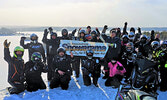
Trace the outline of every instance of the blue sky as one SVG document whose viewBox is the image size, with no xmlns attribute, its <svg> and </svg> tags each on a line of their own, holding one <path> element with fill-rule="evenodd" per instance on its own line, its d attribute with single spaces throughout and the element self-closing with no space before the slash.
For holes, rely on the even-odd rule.
<svg viewBox="0 0 167 100">
<path fill-rule="evenodd" d="M 89 25 L 94 26 L 102 26 L 106 24 L 112 27 L 122 27 L 124 22 L 128 22 L 130 26 L 139 27 L 137 26 L 144 27 L 167 27 L 167 1 L 165 0 L 0 0 L 0 25 L 15 25 L 44 26 L 85 26 Z"/>
</svg>

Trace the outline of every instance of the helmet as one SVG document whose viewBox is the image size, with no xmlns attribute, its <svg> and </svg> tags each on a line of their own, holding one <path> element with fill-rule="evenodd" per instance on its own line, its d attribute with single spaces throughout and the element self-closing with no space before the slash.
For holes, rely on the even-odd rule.
<svg viewBox="0 0 167 100">
<path fill-rule="evenodd" d="M 135 29 L 136 28 L 132 27 L 130 28 L 130 32 L 131 32 L 135 33 Z"/>
<path fill-rule="evenodd" d="M 88 59 L 92 59 L 93 58 L 93 54 L 94 54 L 93 50 L 90 49 L 86 51 L 86 55 Z"/>
<path fill-rule="evenodd" d="M 135 37 L 135 36 L 134 32 L 130 32 L 128 35 L 130 40 L 133 41 Z"/>
<path fill-rule="evenodd" d="M 151 44 L 152 47 L 155 51 L 158 47 L 159 49 L 160 43 L 157 41 L 153 41 Z"/>
<path fill-rule="evenodd" d="M 127 43 L 126 47 L 126 51 L 130 53 L 132 53 L 134 50 L 134 46 L 132 42 L 128 42 L 130 43 Z"/>
<path fill-rule="evenodd" d="M 164 41 L 163 41 L 161 45 L 161 49 L 164 51 L 167 51 L 167 40 L 166 40 Z"/>
<path fill-rule="evenodd" d="M 51 35 L 51 40 L 52 38 L 53 35 L 57 37 L 57 33 L 56 32 L 52 32 Z"/>
<path fill-rule="evenodd" d="M 58 55 L 60 52 L 64 52 L 65 55 L 66 51 L 65 48 L 61 47 L 60 46 L 57 50 Z"/>
<path fill-rule="evenodd" d="M 122 39 L 126 38 L 129 39 L 128 35 L 124 35 L 123 34 Z"/>
<path fill-rule="evenodd" d="M 142 35 L 140 36 L 140 40 L 142 43 L 146 43 L 147 39 L 147 36 L 146 35 Z"/>
<path fill-rule="evenodd" d="M 16 46 L 14 50 L 14 57 L 19 58 L 17 59 L 21 60 L 24 53 L 24 48 L 20 46 Z M 21 51 L 23 53 L 21 54 L 16 54 L 17 51 Z"/>
<path fill-rule="evenodd" d="M 94 29 L 91 33 L 91 36 L 94 36 L 92 37 L 97 36 L 97 33 Z"/>
<path fill-rule="evenodd" d="M 62 36 L 67 36 L 68 34 L 68 30 L 66 29 L 62 29 Z M 66 33 L 66 35 L 63 34 Z"/>
<path fill-rule="evenodd" d="M 40 56 L 42 55 L 38 52 L 34 52 L 31 56 L 31 60 L 34 62 L 40 62 L 42 57 Z"/>
<path fill-rule="evenodd" d="M 33 34 L 30 35 L 30 39 L 33 41 L 37 40 L 36 41 L 38 40 L 38 36 L 37 35 L 33 33 Z"/>
<path fill-rule="evenodd" d="M 81 30 L 80 29 L 79 34 L 84 33 L 85 35 L 86 31 L 85 30 Z"/>
</svg>

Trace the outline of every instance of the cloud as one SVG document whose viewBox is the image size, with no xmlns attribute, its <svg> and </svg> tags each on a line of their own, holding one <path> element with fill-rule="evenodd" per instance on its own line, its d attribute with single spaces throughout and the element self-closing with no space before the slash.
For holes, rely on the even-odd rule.
<svg viewBox="0 0 167 100">
<path fill-rule="evenodd" d="M 0 23 L 3 24 L 11 25 L 15 25 L 19 24 L 19 25 L 52 26 L 85 26 L 89 25 L 94 26 L 102 26 L 105 24 L 115 27 L 122 27 L 125 21 L 129 22 L 130 27 L 131 26 L 166 26 L 166 22 L 165 20 L 167 17 L 167 13 L 166 15 L 167 6 L 166 8 L 167 2 L 164 0 L 158 0 L 160 1 L 154 0 L 24 0 L 4 0 L 0 1 L 0 12 L 1 14 L 0 19 Z"/>
</svg>

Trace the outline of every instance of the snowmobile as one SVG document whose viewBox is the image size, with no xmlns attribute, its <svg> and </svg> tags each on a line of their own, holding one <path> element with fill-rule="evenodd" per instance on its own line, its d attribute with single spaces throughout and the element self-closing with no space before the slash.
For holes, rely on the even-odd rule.
<svg viewBox="0 0 167 100">
<path fill-rule="evenodd" d="M 156 63 L 145 58 L 141 59 L 137 59 L 136 62 L 136 63 L 131 74 L 131 76 L 128 83 L 126 84 L 120 85 L 116 98 L 116 100 L 148 100 L 156 100 L 157 96 L 157 94 L 156 92 L 159 81 L 158 77 L 158 73 Z"/>
</svg>

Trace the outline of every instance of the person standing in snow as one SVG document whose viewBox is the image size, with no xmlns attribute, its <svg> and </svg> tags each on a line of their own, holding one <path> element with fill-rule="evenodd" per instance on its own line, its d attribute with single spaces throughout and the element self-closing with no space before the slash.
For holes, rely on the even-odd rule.
<svg viewBox="0 0 167 100">
<path fill-rule="evenodd" d="M 52 67 L 54 69 L 52 69 L 54 73 L 53 77 L 50 83 L 50 87 L 51 89 L 56 88 L 60 86 L 62 86 L 60 87 L 64 90 L 67 90 L 69 86 L 69 83 L 71 79 L 72 70 L 71 65 L 72 61 L 74 61 L 74 57 L 71 51 L 71 56 L 66 55 L 66 52 L 64 48 L 63 47 L 59 47 L 57 50 L 58 55 L 53 58 Z"/>
<path fill-rule="evenodd" d="M 30 36 L 31 42 L 26 44 L 24 44 L 24 39 L 25 41 L 26 37 L 21 37 L 20 43 L 21 47 L 22 45 L 24 49 L 28 49 L 29 53 L 29 60 L 31 60 L 31 55 L 35 52 L 40 52 L 41 53 L 43 58 L 43 62 L 46 63 L 46 61 L 45 52 L 42 44 L 38 42 L 38 36 L 35 34 L 31 34 Z"/>
<path fill-rule="evenodd" d="M 19 46 L 15 47 L 14 51 L 14 55 L 15 56 L 11 57 L 9 49 L 10 43 L 11 42 L 7 43 L 7 40 L 5 40 L 4 43 L 4 58 L 6 62 L 7 60 L 8 66 L 8 70 L 9 68 L 8 75 L 8 83 L 13 87 L 9 88 L 8 89 L 10 94 L 18 94 L 24 91 L 25 89 L 24 80 L 25 82 L 24 69 L 25 69 L 24 60 L 23 61 L 22 57 L 24 53 L 24 49 L 23 48 Z"/>
<path fill-rule="evenodd" d="M 59 48 L 60 40 L 57 36 L 57 33 L 53 32 L 51 29 L 52 28 L 48 28 L 50 29 L 50 33 L 51 36 L 50 37 L 52 38 L 48 39 L 47 38 L 48 32 L 46 28 L 44 31 L 44 35 L 42 41 L 42 42 L 46 44 L 47 50 L 47 57 L 48 71 L 47 77 L 49 81 L 51 80 L 53 75 L 52 72 L 51 64 L 53 60 L 53 57 L 57 55 L 57 49 Z"/>
<path fill-rule="evenodd" d="M 31 57 L 31 60 L 26 63 L 25 66 L 25 74 L 26 78 L 27 88 L 26 87 L 27 91 L 33 92 L 31 91 L 37 91 L 39 89 L 46 89 L 46 86 L 42 78 L 41 73 L 44 72 L 45 72 L 45 64 L 44 66 L 43 62 L 41 62 L 42 57 L 40 53 L 38 52 L 34 52 Z"/>
</svg>

